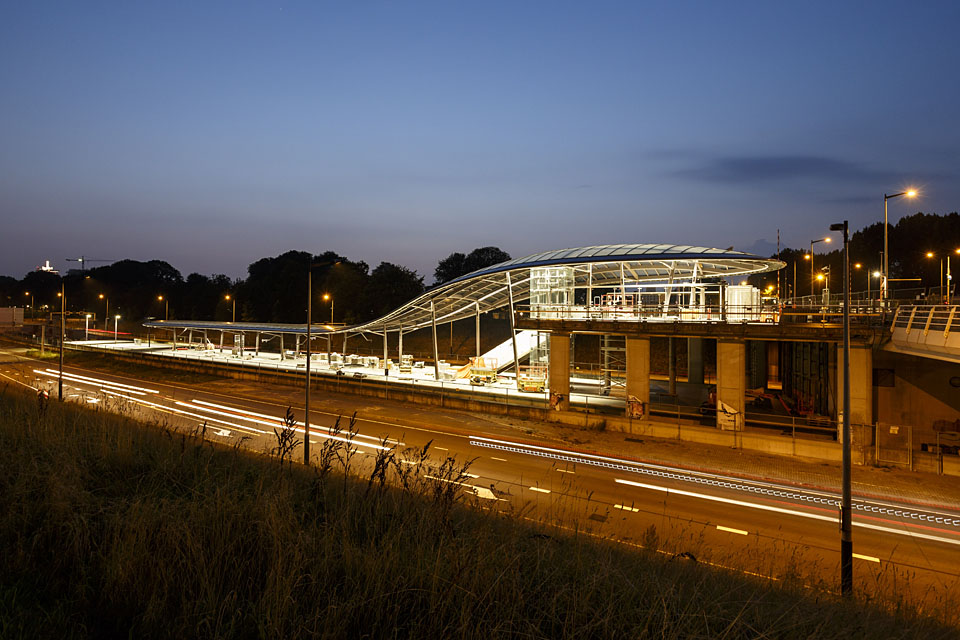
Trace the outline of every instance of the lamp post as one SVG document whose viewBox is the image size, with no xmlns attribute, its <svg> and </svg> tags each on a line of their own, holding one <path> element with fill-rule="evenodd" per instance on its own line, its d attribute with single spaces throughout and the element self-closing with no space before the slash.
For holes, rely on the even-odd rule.
<svg viewBox="0 0 960 640">
<path fill-rule="evenodd" d="M 330 323 L 333 324 L 334 320 L 334 301 L 332 297 L 329 293 L 323 293 L 323 301 L 329 301 L 330 303 L 331 310 Z"/>
<path fill-rule="evenodd" d="M 232 301 L 232 323 L 235 323 L 236 319 L 236 299 L 229 294 L 225 294 L 224 299 L 227 301 Z"/>
<path fill-rule="evenodd" d="M 33 311 L 34 301 L 33 294 L 30 293 L 32 292 L 27 291 L 23 293 L 25 296 L 29 295 L 30 297 L 30 311 L 31 309 L 30 317 L 32 318 L 34 315 Z"/>
<path fill-rule="evenodd" d="M 104 326 L 104 330 L 106 331 L 108 327 L 107 326 L 109 315 L 109 301 L 105 294 L 101 293 L 98 296 L 98 298 L 105 301 Z"/>
<path fill-rule="evenodd" d="M 116 344 L 118 341 L 118 322 L 121 317 L 120 315 L 116 315 L 114 316 L 115 324 L 115 332 L 114 330 L 115 336 L 114 343 Z"/>
<path fill-rule="evenodd" d="M 888 200 L 903 196 L 910 198 L 916 197 L 917 193 L 915 190 L 911 189 L 906 191 L 890 195 L 884 194 L 884 246 L 883 251 L 884 255 L 882 273 L 883 273 L 881 285 L 882 291 L 882 298 L 885 303 L 888 299 L 889 262 L 888 235 Z"/>
<path fill-rule="evenodd" d="M 811 295 L 813 295 L 813 283 L 815 278 L 814 271 L 814 267 L 813 246 L 817 243 L 821 242 L 830 243 L 832 238 L 826 237 L 810 241 L 810 251 L 808 255 L 810 260 L 811 282 Z"/>
<path fill-rule="evenodd" d="M 88 334 L 89 330 L 89 321 L 91 317 L 91 313 L 90 315 L 89 313 L 85 315 L 85 343 L 89 338 Z"/>
<path fill-rule="evenodd" d="M 851 476 L 850 387 L 850 330 L 849 307 L 849 284 L 850 280 L 849 259 L 848 221 L 842 223 L 832 224 L 830 229 L 843 232 L 844 251 L 843 255 L 844 293 L 843 322 L 843 391 L 842 444 L 842 486 L 841 509 L 841 593 L 845 596 L 851 596 L 853 585 L 853 562 Z"/>
<path fill-rule="evenodd" d="M 946 302 L 948 305 L 951 304 L 951 289 L 952 279 L 950 263 L 950 255 L 948 252 L 947 259 L 947 264 L 946 287 Z M 960 255 L 960 248 L 956 248 L 954 253 Z"/>
<path fill-rule="evenodd" d="M 158 301 L 165 302 L 165 321 L 169 321 L 169 300 L 162 295 L 158 295 Z"/>
<path fill-rule="evenodd" d="M 64 352 L 65 330 L 65 283 L 61 277 L 61 291 L 58 295 L 61 300 L 60 336 L 59 353 L 59 365 L 58 388 L 58 400 L 63 401 L 63 362 Z"/>
<path fill-rule="evenodd" d="M 340 261 L 328 261 L 320 263 L 311 263 L 308 267 L 307 314 L 306 353 L 306 363 L 305 372 L 306 376 L 305 393 L 304 438 L 304 464 L 310 466 L 310 401 L 311 365 L 311 341 L 312 319 L 312 273 L 314 268 L 340 264 Z M 324 294 L 324 299 L 331 299 L 331 324 L 333 317 L 333 302 L 329 294 Z"/>
</svg>

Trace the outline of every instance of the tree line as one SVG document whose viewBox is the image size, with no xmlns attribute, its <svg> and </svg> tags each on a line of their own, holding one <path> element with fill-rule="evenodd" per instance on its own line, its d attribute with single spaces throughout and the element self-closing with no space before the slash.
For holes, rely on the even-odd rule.
<svg viewBox="0 0 960 640">
<path fill-rule="evenodd" d="M 902 218 L 888 229 L 890 284 L 891 296 L 897 291 L 909 290 L 913 293 L 928 289 L 932 294 L 938 289 L 941 281 L 941 261 L 945 285 L 946 257 L 950 255 L 954 286 L 960 279 L 960 255 L 956 252 L 960 247 L 960 215 L 956 212 L 944 215 L 919 213 Z M 832 241 L 828 244 L 821 242 L 814 245 L 813 270 L 811 275 L 811 262 L 806 256 L 810 251 L 809 245 L 799 249 L 783 248 L 778 257 L 788 265 L 779 273 L 782 297 L 793 295 L 794 268 L 796 264 L 796 296 L 820 295 L 829 273 L 830 290 L 835 293 L 842 292 L 843 257 L 842 234 L 825 230 L 816 239 L 830 236 Z M 878 222 L 851 233 L 850 240 L 851 292 L 865 292 L 869 289 L 873 292 L 879 291 L 880 279 L 873 274 L 882 270 L 883 236 L 883 222 Z M 776 284 L 777 273 L 768 273 L 750 277 L 749 282 L 761 288 Z M 817 273 L 825 276 L 823 280 L 816 280 Z"/>
<path fill-rule="evenodd" d="M 405 267 L 384 261 L 371 270 L 366 262 L 352 260 L 332 250 L 318 254 L 302 251 L 289 251 L 277 256 L 263 258 L 249 265 L 246 278 L 232 279 L 222 273 L 209 276 L 192 272 L 185 279 L 178 270 L 163 260 L 124 260 L 86 270 L 71 270 L 62 277 L 52 272 L 32 271 L 20 279 L 0 275 L 0 298 L 6 306 L 32 307 L 36 311 L 59 310 L 58 293 L 63 285 L 66 291 L 68 311 L 93 313 L 101 321 L 119 314 L 126 320 L 150 318 L 163 319 L 241 321 L 300 323 L 305 321 L 309 270 L 312 274 L 314 322 L 357 323 L 374 319 L 425 292 L 424 277 Z M 477 269 L 510 259 L 510 255 L 495 247 L 480 247 L 467 254 L 455 252 L 439 262 L 434 274 L 436 286 Z"/>
</svg>

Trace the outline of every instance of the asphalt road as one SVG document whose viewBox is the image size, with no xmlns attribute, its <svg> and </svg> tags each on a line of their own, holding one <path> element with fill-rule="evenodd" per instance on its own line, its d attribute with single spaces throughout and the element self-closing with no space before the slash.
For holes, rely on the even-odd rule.
<svg viewBox="0 0 960 640">
<path fill-rule="evenodd" d="M 765 482 L 636 461 L 616 454 L 603 455 L 537 443 L 536 438 L 521 440 L 488 422 L 431 413 L 429 409 L 420 407 L 399 419 L 362 415 L 356 422 L 357 435 L 350 440 L 361 472 L 380 447 L 421 448 L 429 442 L 433 460 L 450 456 L 472 462 L 460 488 L 480 506 L 631 544 L 654 546 L 667 554 L 764 576 L 781 575 L 794 564 L 802 575 L 819 576 L 827 587 L 835 586 L 839 569 L 838 495 L 784 483 Z M 854 529 L 855 573 L 858 587 L 867 590 L 896 582 L 896 588 L 926 600 L 957 592 L 960 551 L 960 509 L 954 505 L 938 508 L 854 496 Z M 191 430 L 204 423 L 211 441 L 268 451 L 277 444 L 274 430 L 280 428 L 290 397 L 271 399 L 255 394 L 214 391 L 67 366 L 64 370 L 64 394 L 67 400 L 101 407 Z M 0 381 L 48 390 L 56 397 L 57 373 L 50 363 L 25 358 L 20 349 L 0 349 Z M 319 404 L 310 415 L 312 452 L 315 456 L 327 437 L 347 438 L 327 431 L 343 410 L 329 411 Z M 297 433 L 303 434 L 303 407 L 293 406 Z"/>
</svg>

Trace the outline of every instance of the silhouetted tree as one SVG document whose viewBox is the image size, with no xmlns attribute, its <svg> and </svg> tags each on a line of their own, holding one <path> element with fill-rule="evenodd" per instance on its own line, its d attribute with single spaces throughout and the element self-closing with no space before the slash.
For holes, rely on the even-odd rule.
<svg viewBox="0 0 960 640">
<path fill-rule="evenodd" d="M 452 254 L 439 262 L 434 274 L 436 284 L 441 284 L 455 279 L 461 276 L 486 267 L 510 260 L 510 255 L 496 247 L 489 246 L 475 249 L 469 254 L 465 255 L 458 252 Z"/>
<path fill-rule="evenodd" d="M 382 261 L 370 274 L 366 289 L 367 303 L 367 319 L 372 319 L 383 315 L 422 294 L 424 290 L 423 277 L 408 268 Z"/>
</svg>

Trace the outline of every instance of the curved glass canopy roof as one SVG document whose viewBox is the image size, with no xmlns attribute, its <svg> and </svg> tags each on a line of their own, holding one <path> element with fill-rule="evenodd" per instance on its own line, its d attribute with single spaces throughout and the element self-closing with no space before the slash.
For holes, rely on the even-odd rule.
<svg viewBox="0 0 960 640">
<path fill-rule="evenodd" d="M 468 318 L 507 306 L 512 293 L 514 305 L 529 300 L 531 268 L 561 266 L 571 269 L 574 288 L 610 289 L 624 285 L 661 282 L 676 285 L 693 283 L 710 278 L 738 277 L 780 270 L 786 263 L 729 249 L 725 250 L 699 246 L 663 244 L 616 244 L 564 249 L 539 253 L 507 261 L 475 271 L 433 288 L 391 312 L 373 321 L 346 327 L 334 327 L 318 324 L 313 329 L 317 334 L 398 331 L 408 332 L 431 325 L 434 319 L 439 324 Z M 288 333 L 306 333 L 306 325 L 246 323 L 154 321 L 143 324 L 149 327 L 183 328 Z"/>
</svg>

